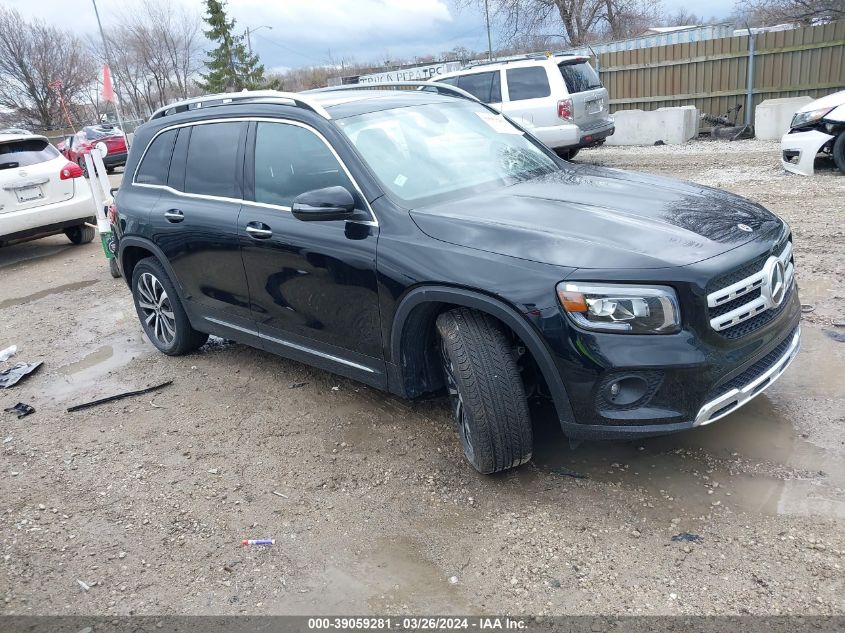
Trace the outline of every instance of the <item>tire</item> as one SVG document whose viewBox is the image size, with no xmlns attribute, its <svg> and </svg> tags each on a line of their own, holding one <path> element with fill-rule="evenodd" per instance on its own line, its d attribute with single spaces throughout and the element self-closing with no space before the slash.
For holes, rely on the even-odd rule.
<svg viewBox="0 0 845 633">
<path fill-rule="evenodd" d="M 513 468 L 530 460 L 532 455 L 533 437 L 527 401 L 512 345 L 496 320 L 483 313 L 464 307 L 441 314 L 437 319 L 436 326 L 439 334 L 444 375 L 459 435 L 466 459 L 481 473 L 488 474 Z"/>
<path fill-rule="evenodd" d="M 161 264 L 155 258 L 149 257 L 140 261 L 133 270 L 131 288 L 136 310 L 143 329 L 155 347 L 165 354 L 173 356 L 183 355 L 194 351 L 207 341 L 208 334 L 197 331 L 191 325 L 172 282 Z"/>
<path fill-rule="evenodd" d="M 73 244 L 78 245 L 89 243 L 95 238 L 96 234 L 95 228 L 84 224 L 83 224 L 67 228 L 64 232 L 67 237 Z"/>
<path fill-rule="evenodd" d="M 110 273 L 113 278 L 121 278 L 121 274 L 117 262 L 117 260 L 113 257 L 109 259 L 109 267 Z"/>
<path fill-rule="evenodd" d="M 832 152 L 833 158 L 836 165 L 843 174 L 845 174 L 845 131 L 841 131 L 835 140 L 833 145 Z"/>
<path fill-rule="evenodd" d="M 558 156 L 566 160 L 573 160 L 580 150 L 580 148 L 571 148 L 569 149 L 555 150 Z"/>
<path fill-rule="evenodd" d="M 82 159 L 77 159 L 77 163 L 82 170 L 83 174 L 83 177 L 88 178 L 89 178 L 89 175 L 86 162 Z"/>
<path fill-rule="evenodd" d="M 115 167 L 108 167 L 107 165 L 106 169 L 106 173 L 109 175 L 110 175 L 114 174 L 115 170 Z"/>
</svg>

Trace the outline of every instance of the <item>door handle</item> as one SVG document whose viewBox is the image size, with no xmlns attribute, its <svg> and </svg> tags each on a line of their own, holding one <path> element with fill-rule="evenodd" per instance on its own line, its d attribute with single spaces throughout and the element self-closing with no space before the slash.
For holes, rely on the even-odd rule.
<svg viewBox="0 0 845 633">
<path fill-rule="evenodd" d="M 266 239 L 272 237 L 272 230 L 266 224 L 259 222 L 249 222 L 245 229 L 248 234 L 255 239 Z"/>
<path fill-rule="evenodd" d="M 184 220 L 184 215 L 182 211 L 178 209 L 170 209 L 164 213 L 164 216 L 167 221 L 172 223 L 176 223 L 180 222 Z"/>
</svg>

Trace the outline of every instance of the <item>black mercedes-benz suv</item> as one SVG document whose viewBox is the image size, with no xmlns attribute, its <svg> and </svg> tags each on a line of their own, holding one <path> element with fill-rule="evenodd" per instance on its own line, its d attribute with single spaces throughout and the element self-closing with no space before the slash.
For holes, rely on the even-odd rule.
<svg viewBox="0 0 845 633">
<path fill-rule="evenodd" d="M 164 108 L 137 130 L 115 206 L 119 265 L 131 289 L 143 329 L 157 348 L 170 356 L 192 352 L 213 333 L 344 375 L 407 398 L 448 391 L 465 457 L 479 472 L 490 473 L 523 464 L 532 456 L 532 432 L 527 397 L 546 396 L 552 400 L 564 432 L 572 438 L 627 438 L 670 433 L 715 422 L 763 391 L 785 370 L 798 351 L 800 306 L 794 282 L 793 248 L 789 226 L 756 203 L 725 192 L 657 177 L 563 161 L 516 124 L 456 88 L 431 84 L 420 90 L 404 84 L 375 90 L 338 88 L 308 93 L 251 92 L 203 97 Z"/>
</svg>

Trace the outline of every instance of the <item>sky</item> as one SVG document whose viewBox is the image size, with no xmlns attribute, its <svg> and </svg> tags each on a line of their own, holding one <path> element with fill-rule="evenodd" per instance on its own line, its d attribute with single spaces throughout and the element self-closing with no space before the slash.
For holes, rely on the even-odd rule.
<svg viewBox="0 0 845 633">
<path fill-rule="evenodd" d="M 252 34 L 252 45 L 267 69 L 276 70 L 328 63 L 330 58 L 365 62 L 412 58 L 416 56 L 435 55 L 459 46 L 478 51 L 486 50 L 486 33 L 483 11 L 472 9 L 455 9 L 454 0 L 228 0 L 227 11 L 236 19 L 238 31 L 269 25 L 273 30 L 263 28 Z M 4 6 L 16 9 L 27 18 L 38 18 L 63 27 L 74 25 L 82 35 L 97 34 L 92 0 L 2 0 Z M 735 0 L 711 0 L 706 3 L 692 4 L 687 0 L 663 0 L 664 8 L 669 14 L 683 7 L 710 17 L 726 17 L 732 12 Z M 105 28 L 119 14 L 144 0 L 96 0 Z M 203 0 L 169 0 L 202 14 L 204 5 Z"/>
</svg>

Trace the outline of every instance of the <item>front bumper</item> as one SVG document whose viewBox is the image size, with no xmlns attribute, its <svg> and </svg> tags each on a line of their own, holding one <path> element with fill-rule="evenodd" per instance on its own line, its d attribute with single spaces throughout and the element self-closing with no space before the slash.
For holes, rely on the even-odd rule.
<svg viewBox="0 0 845 633">
<path fill-rule="evenodd" d="M 835 137 L 816 130 L 788 133 L 782 137 L 781 146 L 781 159 L 783 168 L 787 171 L 801 175 L 811 176 L 814 172 L 814 163 L 816 156 L 824 145 Z"/>
</svg>

